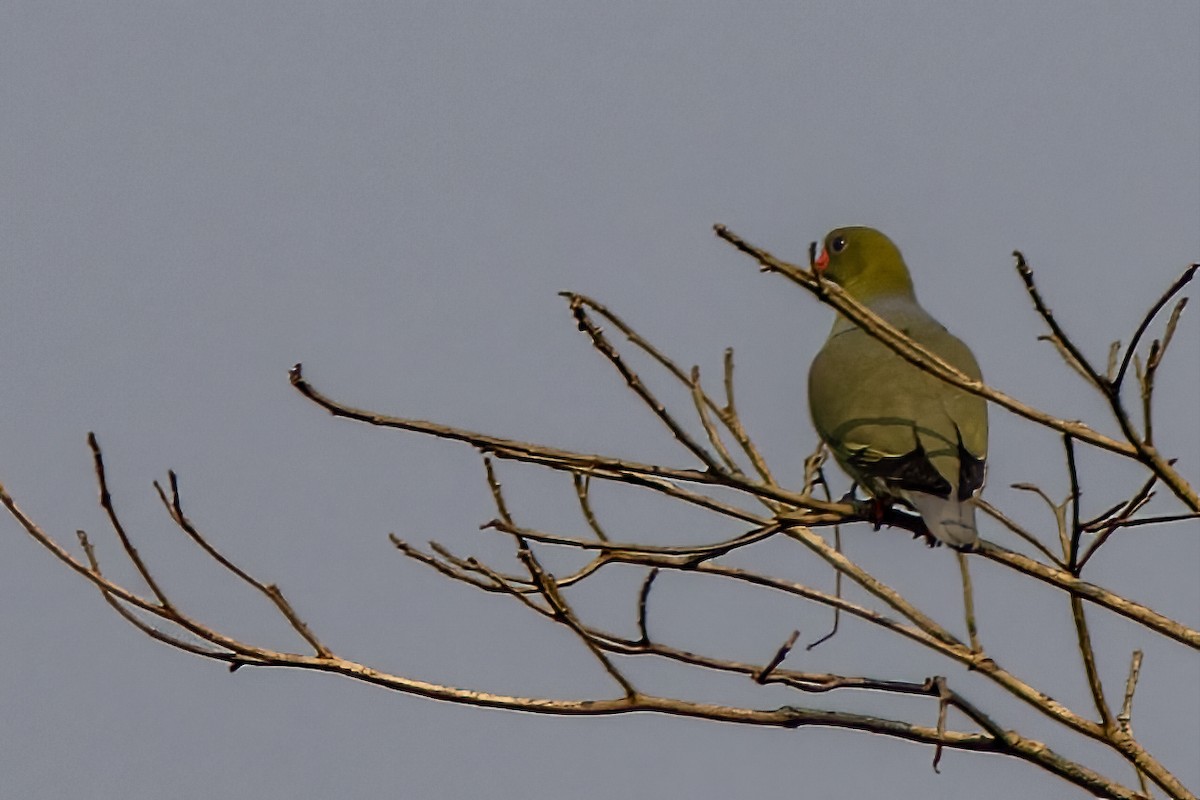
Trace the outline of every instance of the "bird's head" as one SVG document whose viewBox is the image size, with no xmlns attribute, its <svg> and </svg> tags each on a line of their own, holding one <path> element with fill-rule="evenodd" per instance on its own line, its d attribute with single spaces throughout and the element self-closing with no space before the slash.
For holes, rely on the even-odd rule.
<svg viewBox="0 0 1200 800">
<path fill-rule="evenodd" d="M 858 300 L 866 301 L 876 297 L 898 294 L 912 294 L 913 288 L 909 273 L 899 250 L 889 238 L 879 231 L 868 227 L 856 226 L 834 229 L 825 237 L 822 251 L 814 263 L 814 269 L 824 277 L 838 284 Z"/>
</svg>

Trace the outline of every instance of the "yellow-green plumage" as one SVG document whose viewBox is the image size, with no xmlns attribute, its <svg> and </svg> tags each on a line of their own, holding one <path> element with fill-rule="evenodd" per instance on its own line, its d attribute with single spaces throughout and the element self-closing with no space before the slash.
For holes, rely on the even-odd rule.
<svg viewBox="0 0 1200 800">
<path fill-rule="evenodd" d="M 918 510 L 933 536 L 953 546 L 967 546 L 977 539 L 972 498 L 982 488 L 988 431 L 986 402 L 920 370 L 839 314 L 828 339 L 814 360 L 809 373 L 809 403 L 814 426 L 844 470 L 879 501 L 899 500 Z M 917 342 L 973 378 L 980 378 L 980 371 L 971 351 L 918 304 L 907 268 L 897 247 L 882 233 L 862 226 L 830 231 L 817 266 L 825 276 Z"/>
</svg>

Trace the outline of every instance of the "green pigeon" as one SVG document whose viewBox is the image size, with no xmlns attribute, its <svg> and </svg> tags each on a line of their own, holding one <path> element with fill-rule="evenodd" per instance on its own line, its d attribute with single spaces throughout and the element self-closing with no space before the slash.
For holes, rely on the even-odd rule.
<svg viewBox="0 0 1200 800">
<path fill-rule="evenodd" d="M 811 365 L 808 382 L 810 410 L 815 429 L 844 470 L 882 506 L 898 501 L 918 511 L 934 538 L 957 548 L 970 547 L 977 539 L 974 499 L 984 484 L 988 429 L 986 402 L 915 367 L 839 313 L 828 338 Z M 918 304 L 908 269 L 897 247 L 882 232 L 866 227 L 847 227 L 830 231 L 814 269 L 918 343 L 975 380 L 982 376 L 972 352 Z"/>
</svg>

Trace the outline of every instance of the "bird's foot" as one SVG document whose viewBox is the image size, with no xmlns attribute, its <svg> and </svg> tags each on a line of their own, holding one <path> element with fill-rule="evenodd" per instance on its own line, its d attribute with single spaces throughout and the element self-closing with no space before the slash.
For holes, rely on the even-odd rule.
<svg viewBox="0 0 1200 800">
<path fill-rule="evenodd" d="M 841 502 L 853 506 L 856 514 L 872 524 L 874 530 L 878 531 L 884 523 L 887 515 L 894 502 L 890 499 L 882 499 L 874 497 L 863 499 L 856 497 L 853 488 L 841 500 Z"/>
</svg>

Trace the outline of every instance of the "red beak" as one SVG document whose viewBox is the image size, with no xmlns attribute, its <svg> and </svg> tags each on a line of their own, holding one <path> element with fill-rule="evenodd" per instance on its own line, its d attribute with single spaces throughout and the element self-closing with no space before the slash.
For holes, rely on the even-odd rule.
<svg viewBox="0 0 1200 800">
<path fill-rule="evenodd" d="M 829 258 L 827 250 L 823 248 L 820 254 L 814 263 L 814 268 L 819 272 L 824 272 L 828 265 Z"/>
</svg>

